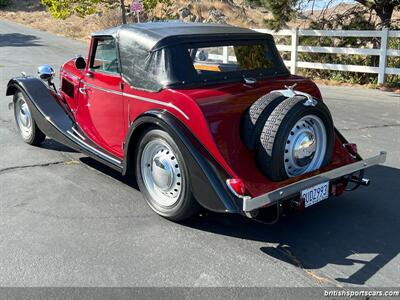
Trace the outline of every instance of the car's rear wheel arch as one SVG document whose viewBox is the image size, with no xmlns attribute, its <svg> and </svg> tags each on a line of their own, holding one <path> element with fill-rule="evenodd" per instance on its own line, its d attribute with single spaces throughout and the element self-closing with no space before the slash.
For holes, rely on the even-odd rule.
<svg viewBox="0 0 400 300">
<path fill-rule="evenodd" d="M 135 158 L 136 150 L 141 138 L 145 132 L 151 129 L 159 129 L 168 133 L 176 143 L 189 166 L 190 170 L 189 176 L 194 184 L 191 185 L 193 194 L 200 205 L 209 210 L 217 212 L 238 212 L 239 209 L 235 201 L 225 185 L 225 181 L 229 176 L 223 168 L 213 159 L 191 131 L 181 121 L 171 114 L 161 110 L 153 110 L 145 113 L 138 117 L 131 125 L 128 132 L 125 144 L 123 167 L 123 174 L 136 178 L 135 165 Z"/>
<path fill-rule="evenodd" d="M 148 122 L 144 122 L 133 128 L 129 130 L 127 140 L 125 144 L 126 149 L 125 153 L 124 166 L 123 174 L 125 174 L 136 178 L 136 171 L 134 165 L 136 151 L 135 151 L 140 141 L 140 139 L 144 132 L 151 129 L 162 129 L 154 123 Z"/>
</svg>

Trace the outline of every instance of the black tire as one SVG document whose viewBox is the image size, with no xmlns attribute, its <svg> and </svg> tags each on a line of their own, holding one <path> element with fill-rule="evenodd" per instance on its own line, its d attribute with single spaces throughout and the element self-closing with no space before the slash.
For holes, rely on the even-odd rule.
<svg viewBox="0 0 400 300">
<path fill-rule="evenodd" d="M 181 221 L 191 217 L 197 213 L 200 209 L 200 205 L 196 201 L 191 192 L 191 184 L 187 167 L 182 154 L 172 137 L 166 132 L 162 130 L 153 128 L 150 128 L 142 134 L 135 155 L 135 166 L 137 182 L 140 190 L 143 194 L 145 199 L 152 210 L 161 216 L 172 221 Z M 179 164 L 180 170 L 183 174 L 180 176 L 183 181 L 179 184 L 182 186 L 180 194 L 177 201 L 171 206 L 166 206 L 160 205 L 159 201 L 152 196 L 145 184 L 141 168 L 141 162 L 143 154 L 143 151 L 148 143 L 155 140 L 160 140 L 168 144 L 172 150 L 176 160 Z"/>
<path fill-rule="evenodd" d="M 31 108 L 29 102 L 25 99 L 27 99 L 27 97 L 24 92 L 20 91 L 19 91 L 14 94 L 13 102 L 14 100 L 14 115 L 18 130 L 19 130 L 21 136 L 25 143 L 35 146 L 38 146 L 45 140 L 46 136 L 39 128 L 36 123 L 31 113 Z M 17 114 L 19 114 L 18 109 L 17 102 L 21 100 L 19 99 L 23 99 L 23 100 L 26 104 L 28 108 L 29 113 L 29 117 L 31 124 L 29 132 L 27 134 L 25 129 L 25 135 L 23 129 L 18 121 Z"/>
<path fill-rule="evenodd" d="M 324 125 L 326 134 L 326 151 L 322 163 L 319 168 L 323 167 L 330 163 L 332 157 L 334 145 L 334 128 L 331 115 L 325 104 L 320 101 L 318 101 L 316 106 L 305 106 L 304 104 L 307 99 L 302 96 L 297 96 L 287 99 L 278 105 L 269 117 L 262 131 L 256 151 L 256 163 L 260 170 L 269 178 L 274 181 L 280 181 L 290 178 L 285 169 L 284 162 L 284 157 L 289 135 L 292 129 L 301 118 L 310 115 L 314 115 L 321 119 Z"/>
<path fill-rule="evenodd" d="M 243 143 L 250 150 L 254 150 L 257 142 L 259 140 L 261 132 L 265 123 L 269 116 L 272 112 L 282 101 L 286 99 L 282 94 L 278 93 L 270 93 L 263 96 L 253 103 L 250 107 L 245 113 L 242 120 L 241 125 L 241 130 L 240 130 Z"/>
</svg>

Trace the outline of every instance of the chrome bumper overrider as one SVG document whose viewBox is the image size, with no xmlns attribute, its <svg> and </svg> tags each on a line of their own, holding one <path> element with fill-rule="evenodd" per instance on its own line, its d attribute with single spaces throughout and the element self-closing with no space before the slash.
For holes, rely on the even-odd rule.
<svg viewBox="0 0 400 300">
<path fill-rule="evenodd" d="M 243 197 L 243 211 L 248 212 L 261 207 L 272 204 L 283 198 L 293 195 L 300 192 L 305 189 L 321 183 L 335 179 L 375 165 L 386 162 L 386 151 L 381 151 L 379 155 L 344 166 L 337 168 L 321 174 L 316 175 L 288 185 L 255 198 L 247 197 Z"/>
</svg>

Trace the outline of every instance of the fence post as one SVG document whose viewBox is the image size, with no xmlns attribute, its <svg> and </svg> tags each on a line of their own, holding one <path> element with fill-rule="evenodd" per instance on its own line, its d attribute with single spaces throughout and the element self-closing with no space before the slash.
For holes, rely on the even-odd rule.
<svg viewBox="0 0 400 300">
<path fill-rule="evenodd" d="M 386 61 L 387 59 L 387 51 L 388 43 L 389 29 L 385 27 L 382 28 L 381 39 L 381 47 L 380 52 L 379 67 L 378 80 L 378 84 L 383 84 L 385 81 Z"/>
<path fill-rule="evenodd" d="M 228 46 L 224 46 L 223 49 L 223 63 L 226 63 L 224 64 L 228 63 L 229 59 L 228 48 Z"/>
<path fill-rule="evenodd" d="M 297 50 L 299 42 L 298 32 L 298 28 L 294 28 L 296 29 L 292 29 L 291 40 L 291 61 L 290 68 L 291 74 L 296 74 L 297 66 L 297 58 L 298 54 Z"/>
</svg>

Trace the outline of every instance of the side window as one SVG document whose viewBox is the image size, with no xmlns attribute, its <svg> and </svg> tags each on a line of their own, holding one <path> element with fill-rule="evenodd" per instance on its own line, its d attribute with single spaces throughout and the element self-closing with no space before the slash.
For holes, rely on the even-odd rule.
<svg viewBox="0 0 400 300">
<path fill-rule="evenodd" d="M 91 62 L 90 68 L 94 71 L 112 73 L 119 74 L 119 65 L 117 51 L 115 41 L 113 38 L 100 38 L 95 41 L 94 46 L 93 56 Z"/>
</svg>

